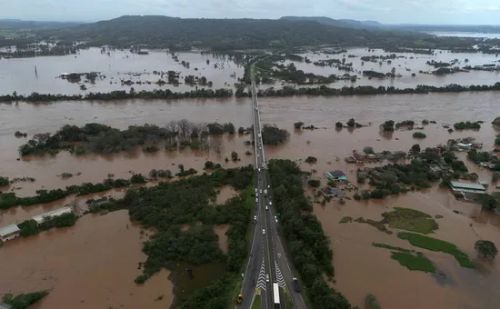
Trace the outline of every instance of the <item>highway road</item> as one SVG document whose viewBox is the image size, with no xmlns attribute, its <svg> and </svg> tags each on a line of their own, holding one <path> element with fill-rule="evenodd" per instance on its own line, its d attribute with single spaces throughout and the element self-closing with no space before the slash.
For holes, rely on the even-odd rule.
<svg viewBox="0 0 500 309">
<path fill-rule="evenodd" d="M 254 299 L 260 297 L 262 309 L 287 308 L 284 301 L 287 297 L 292 304 L 292 308 L 302 309 L 307 308 L 301 293 L 294 290 L 293 279 L 295 275 L 279 235 L 279 221 L 272 205 L 272 189 L 270 183 L 262 138 L 262 130 L 258 105 L 254 72 L 255 68 L 252 64 L 251 73 L 251 83 L 250 90 L 252 95 L 253 111 L 254 147 L 256 172 L 256 207 L 254 213 L 254 227 L 252 243 L 248 261 L 243 278 L 241 293 L 243 299 L 239 307 L 244 309 L 251 308 Z M 277 306 L 273 291 L 273 283 L 278 284 L 280 292 L 280 304 Z"/>
</svg>

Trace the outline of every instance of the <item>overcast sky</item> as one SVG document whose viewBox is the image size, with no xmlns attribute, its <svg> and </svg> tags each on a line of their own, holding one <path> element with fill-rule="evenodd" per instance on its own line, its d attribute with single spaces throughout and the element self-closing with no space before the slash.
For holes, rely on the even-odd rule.
<svg viewBox="0 0 500 309">
<path fill-rule="evenodd" d="M 337 19 L 344 18 L 363 20 L 374 20 L 386 23 L 452 24 L 500 24 L 500 0 L 0 0 L 0 18 L 13 18 L 35 20 L 79 21 L 93 21 L 113 18 L 123 15 L 165 15 L 179 17 L 236 18 L 246 17 L 251 18 L 278 18 L 285 15 L 312 16 L 326 16 Z"/>
</svg>

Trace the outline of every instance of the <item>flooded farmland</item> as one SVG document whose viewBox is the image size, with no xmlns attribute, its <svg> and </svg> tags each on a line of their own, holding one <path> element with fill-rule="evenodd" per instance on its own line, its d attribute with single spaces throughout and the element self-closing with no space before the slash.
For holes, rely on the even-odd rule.
<svg viewBox="0 0 500 309">
<path fill-rule="evenodd" d="M 388 235 L 368 225 L 356 223 L 340 224 L 340 219 L 346 216 L 380 219 L 382 213 L 393 207 L 416 208 L 433 216 L 440 215 L 439 228 L 433 236 L 452 242 L 471 257 L 475 257 L 474 242 L 479 239 L 488 239 L 500 244 L 500 219 L 494 215 L 482 212 L 479 205 L 457 201 L 447 190 L 434 187 L 426 191 L 409 193 L 379 201 L 361 202 L 348 200 L 343 205 L 335 201 L 315 206 L 315 212 L 333 244 L 336 286 L 355 305 L 362 305 L 367 293 L 375 294 L 383 308 L 496 308 L 500 306 L 500 298 L 494 289 L 500 282 L 500 267 L 497 262 L 474 270 L 461 268 L 452 257 L 438 253 L 424 251 L 444 276 L 440 278 L 421 272 L 409 271 L 390 258 L 390 251 L 371 246 L 372 242 L 380 242 L 408 248 L 407 243 L 393 235 Z M 473 137 L 482 142 L 484 150 L 491 150 L 497 133 L 490 123 L 500 112 L 500 92 L 468 93 L 455 94 L 403 95 L 383 96 L 263 98 L 259 100 L 263 123 L 276 125 L 289 131 L 291 136 L 284 145 L 265 148 L 268 158 L 286 158 L 299 162 L 302 169 L 311 172 L 324 183 L 326 170 L 343 169 L 354 183 L 357 166 L 344 163 L 345 157 L 368 145 L 377 150 L 406 151 L 417 142 L 423 147 L 445 143 L 450 138 Z M 211 137 L 209 150 L 198 151 L 187 149 L 146 154 L 141 151 L 110 156 L 92 155 L 76 156 L 64 151 L 54 156 L 19 158 L 17 148 L 28 140 L 14 137 L 15 131 L 27 132 L 29 138 L 38 133 L 55 132 L 65 124 L 82 125 L 89 122 L 101 123 L 122 129 L 131 125 L 154 124 L 162 126 L 173 120 L 187 119 L 194 123 L 231 122 L 237 127 L 251 125 L 251 105 L 248 99 L 147 101 L 135 100 L 104 103 L 83 101 L 42 104 L 0 104 L 0 177 L 35 177 L 35 182 L 18 182 L 7 189 L 27 197 L 42 188 L 50 189 L 88 182 L 100 182 L 112 174 L 116 177 L 130 178 L 131 173 L 147 173 L 155 167 L 177 171 L 179 163 L 202 172 L 205 161 L 210 160 L 228 167 L 253 164 L 254 158 L 243 153 L 253 148 L 244 144 L 252 137 L 245 135 Z M 71 228 L 41 233 L 37 236 L 12 241 L 0 249 L 1 294 L 8 292 L 25 292 L 45 288 L 52 291 L 38 308 L 70 307 L 85 308 L 101 305 L 128 308 L 164 308 L 173 301 L 173 287 L 166 271 L 158 273 L 143 286 L 138 286 L 132 281 L 140 272 L 136 266 L 146 258 L 141 250 L 143 238 L 139 229 L 131 223 L 126 212 L 120 211 L 101 216 L 86 215 Z M 55 204 L 13 208 L 0 212 L 0 225 L 4 226 L 74 201 L 71 197 Z M 416 141 L 412 136 L 413 131 L 397 130 L 390 136 L 381 133 L 379 125 L 389 119 L 396 121 L 413 120 L 419 123 L 423 120 L 436 121 L 422 128 L 428 138 Z M 485 122 L 479 131 L 464 130 L 450 133 L 443 126 L 466 120 Z M 334 128 L 337 121 L 346 122 L 351 117 L 365 126 L 352 130 Z M 220 248 L 227 247 L 226 226 L 216 226 Z M 468 162 L 468 166 L 478 173 L 481 181 L 491 181 L 491 173 Z M 318 128 L 314 130 L 293 130 L 297 120 Z M 220 203 L 234 195 L 230 190 L 223 189 L 217 199 Z M 226 161 L 232 150 L 239 153 L 241 162 Z M 312 166 L 302 161 L 308 156 L 317 156 L 318 162 Z M 75 175 L 65 180 L 59 175 L 69 171 Z"/>
<path fill-rule="evenodd" d="M 284 65 L 294 64 L 296 68 L 305 72 L 325 76 L 335 75 L 340 76 L 346 74 L 358 76 L 354 83 L 350 79 L 337 81 L 331 84 L 330 87 L 340 88 L 346 86 L 380 86 L 402 88 L 414 88 L 419 85 L 443 86 L 451 84 L 456 84 L 465 86 L 474 85 L 489 85 L 498 82 L 500 76 L 499 63 L 500 58 L 495 54 L 469 53 L 459 53 L 442 50 L 436 50 L 429 54 L 416 54 L 409 52 L 390 52 L 377 49 L 355 48 L 336 54 L 331 54 L 320 51 L 298 54 L 308 60 L 303 62 L 289 60 L 281 61 Z M 435 72 L 438 64 L 462 69 L 453 73 L 439 74 Z M 380 78 L 365 76 L 364 71 L 371 71 L 385 74 L 394 72 L 394 77 L 390 78 L 386 77 Z M 331 65 L 318 65 L 320 62 L 336 61 Z M 479 67 L 490 68 L 486 71 L 475 69 Z"/>
<path fill-rule="evenodd" d="M 58 94 L 75 94 L 91 92 L 107 92 L 119 90 L 129 90 L 133 88 L 137 91 L 159 89 L 169 89 L 173 91 L 188 91 L 196 88 L 184 83 L 184 78 L 189 75 L 200 78 L 204 76 L 213 88 L 219 88 L 232 87 L 239 77 L 243 76 L 243 67 L 236 64 L 225 56 L 216 56 L 194 52 L 170 53 L 166 51 L 158 50 L 149 51 L 145 56 L 125 50 L 112 50 L 96 48 L 81 49 L 74 55 L 27 58 L 0 59 L 0 95 L 11 94 L 15 92 L 29 96 L 32 92 Z M 162 79 L 167 71 L 179 72 L 179 85 L 158 84 L 158 80 Z M 63 79 L 60 75 L 75 73 L 92 73 L 99 73 L 96 77 L 88 80 L 84 78 L 73 80 Z M 80 87 L 85 85 L 85 91 Z"/>
</svg>

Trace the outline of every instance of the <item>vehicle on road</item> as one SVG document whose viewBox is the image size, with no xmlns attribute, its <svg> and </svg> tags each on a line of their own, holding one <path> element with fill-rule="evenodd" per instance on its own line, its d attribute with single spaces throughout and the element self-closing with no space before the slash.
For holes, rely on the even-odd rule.
<svg viewBox="0 0 500 309">
<path fill-rule="evenodd" d="M 269 282 L 270 281 L 269 276 L 269 274 L 266 274 L 266 282 Z"/>
<path fill-rule="evenodd" d="M 265 235 L 266 234 L 266 230 L 264 229 L 262 229 L 262 234 Z"/>
<path fill-rule="evenodd" d="M 274 216 L 274 219 L 276 223 L 278 223 L 278 219 L 277 216 Z"/>
<path fill-rule="evenodd" d="M 274 308 L 276 309 L 281 308 L 280 304 L 280 300 L 279 285 L 277 283 L 273 283 L 273 294 Z"/>
<path fill-rule="evenodd" d="M 298 279 L 295 277 L 294 276 L 292 280 L 293 284 L 293 288 L 295 292 L 300 293 L 301 291 L 301 290 Z"/>
<path fill-rule="evenodd" d="M 265 209 L 267 212 L 269 209 L 269 208 L 266 204 Z"/>
<path fill-rule="evenodd" d="M 236 304 L 241 304 L 243 300 L 243 295 L 241 294 L 239 294 L 236 301 L 238 303 Z"/>
<path fill-rule="evenodd" d="M 253 218 L 255 222 L 257 221 L 257 217 L 258 216 L 254 215 L 254 218 Z"/>
</svg>

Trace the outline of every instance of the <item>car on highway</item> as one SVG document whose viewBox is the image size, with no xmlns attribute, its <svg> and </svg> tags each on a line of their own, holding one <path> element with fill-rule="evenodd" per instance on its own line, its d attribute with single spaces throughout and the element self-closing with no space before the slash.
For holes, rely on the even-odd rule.
<svg viewBox="0 0 500 309">
<path fill-rule="evenodd" d="M 296 293 L 300 293 L 301 291 L 301 289 L 297 278 L 295 277 L 294 276 L 292 280 L 293 284 L 293 288 Z"/>
<path fill-rule="evenodd" d="M 269 276 L 269 274 L 266 274 L 266 282 L 269 282 L 270 281 Z"/>
<path fill-rule="evenodd" d="M 267 212 L 269 209 L 269 208 L 266 204 L 265 209 Z"/>
<path fill-rule="evenodd" d="M 255 220 L 253 221 L 257 221 L 257 216 L 255 214 L 253 219 Z"/>
<path fill-rule="evenodd" d="M 272 201 L 269 201 L 269 206 L 272 206 Z"/>
<path fill-rule="evenodd" d="M 278 223 L 278 219 L 277 216 L 274 216 L 274 219 L 276 223 Z"/>
<path fill-rule="evenodd" d="M 265 235 L 266 234 L 266 230 L 264 229 L 262 229 L 262 234 Z"/>
</svg>

